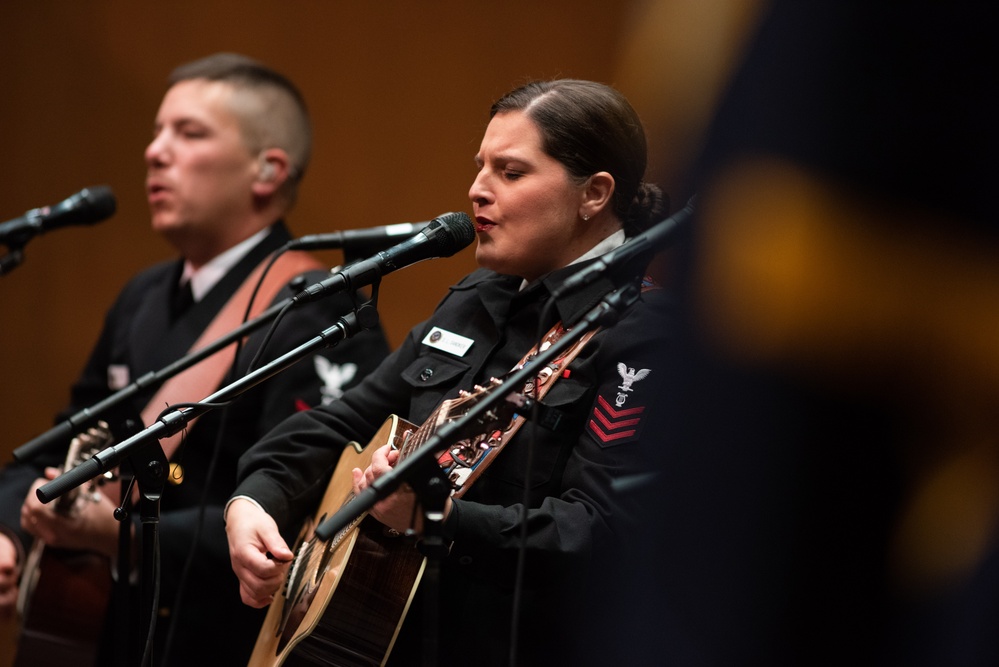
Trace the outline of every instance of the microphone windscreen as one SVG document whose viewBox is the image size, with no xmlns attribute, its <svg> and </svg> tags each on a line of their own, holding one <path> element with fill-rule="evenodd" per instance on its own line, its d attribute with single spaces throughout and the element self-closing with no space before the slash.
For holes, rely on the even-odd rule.
<svg viewBox="0 0 999 667">
<path fill-rule="evenodd" d="M 91 225 L 104 220 L 114 214 L 116 210 L 116 199 L 110 187 L 106 186 L 96 186 L 85 188 L 58 204 L 49 209 L 42 226 L 46 231 L 72 225 Z"/>
<path fill-rule="evenodd" d="M 437 217 L 427 225 L 427 230 L 434 229 L 434 236 L 437 242 L 441 257 L 449 257 L 470 245 L 475 238 L 475 231 L 474 224 L 465 212 L 450 212 Z"/>
<path fill-rule="evenodd" d="M 90 206 L 93 211 L 95 216 L 100 216 L 99 219 L 104 219 L 113 215 L 116 211 L 117 202 L 114 194 L 109 186 L 101 186 L 88 187 L 81 192 L 88 201 Z"/>
</svg>

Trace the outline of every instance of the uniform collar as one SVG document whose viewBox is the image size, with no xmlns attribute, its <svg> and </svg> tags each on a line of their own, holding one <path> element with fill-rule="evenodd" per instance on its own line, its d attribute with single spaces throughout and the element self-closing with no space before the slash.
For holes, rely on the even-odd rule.
<svg viewBox="0 0 999 667">
<path fill-rule="evenodd" d="M 613 250 L 623 244 L 626 240 L 624 229 L 620 229 L 598 243 L 588 251 L 571 262 L 566 266 L 571 266 L 594 259 L 607 252 Z M 521 291 L 526 289 L 530 283 L 526 280 L 523 280 L 520 286 Z"/>
<path fill-rule="evenodd" d="M 262 230 L 218 255 L 195 271 L 190 262 L 185 260 L 180 280 L 181 287 L 190 281 L 192 293 L 195 302 L 199 301 L 236 265 L 262 240 L 270 233 L 270 227 Z"/>
<path fill-rule="evenodd" d="M 516 276 L 502 275 L 482 268 L 470 275 L 452 290 L 476 289 L 484 305 L 496 322 L 504 320 L 512 304 L 537 299 L 543 300 L 556 293 L 566 279 L 594 261 L 600 256 L 622 245 L 626 240 L 625 232 L 619 229 L 566 266 L 556 270 L 529 283 Z M 554 305 L 562 322 L 575 323 L 615 287 L 608 280 L 599 280 L 594 283 L 559 297 Z"/>
</svg>

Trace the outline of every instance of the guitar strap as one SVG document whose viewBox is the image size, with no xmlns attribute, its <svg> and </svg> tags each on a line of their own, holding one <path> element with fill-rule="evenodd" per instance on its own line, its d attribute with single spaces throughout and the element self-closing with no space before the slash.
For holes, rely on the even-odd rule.
<svg viewBox="0 0 999 667">
<path fill-rule="evenodd" d="M 193 397 L 201 398 L 216 390 L 235 359 L 235 345 L 229 345 L 191 367 L 167 380 L 156 393 L 141 413 L 143 424 L 147 426 L 153 422 L 166 407 L 181 402 L 190 402 Z M 189 353 L 193 353 L 217 340 L 241 325 L 248 303 L 268 262 L 261 262 L 241 285 L 192 346 Z M 256 317 L 270 305 L 277 294 L 292 278 L 309 270 L 322 268 L 318 261 L 306 252 L 292 251 L 280 255 L 271 266 L 255 297 L 249 317 Z M 183 430 L 165 439 L 161 443 L 168 461 L 183 438 Z M 188 429 L 195 422 L 196 418 L 188 424 Z"/>
<path fill-rule="evenodd" d="M 192 346 L 189 353 L 193 353 L 217 340 L 241 325 L 251 296 L 254 300 L 249 316 L 256 317 L 270 305 L 280 290 L 294 277 L 307 271 L 324 268 L 309 254 L 298 250 L 281 254 L 270 267 L 255 296 L 253 292 L 267 265 L 266 261 L 260 263 L 243 282 Z M 201 399 L 216 390 L 235 360 L 235 345 L 229 345 L 167 380 L 158 390 L 141 413 L 143 424 L 147 426 L 153 423 L 164 409 L 177 403 Z M 185 434 L 184 429 L 160 441 L 168 461 L 177 449 Z M 187 425 L 189 429 L 196 421 L 196 417 Z"/>
<path fill-rule="evenodd" d="M 452 497 L 460 498 L 495 458 L 523 425 L 527 418 L 517 414 L 506 428 L 471 439 L 460 441 L 452 446 L 438 458 L 438 462 L 455 487 Z M 560 357 L 547 364 L 536 373 L 533 380 L 527 382 L 522 393 L 529 398 L 540 402 L 559 378 L 564 376 L 565 368 L 575 359 L 599 328 L 588 331 Z M 532 361 L 539 352 L 545 350 L 560 339 L 567 331 L 559 321 L 545 336 L 510 372 L 519 370 Z M 642 282 L 642 292 L 659 287 L 647 276 Z"/>
</svg>

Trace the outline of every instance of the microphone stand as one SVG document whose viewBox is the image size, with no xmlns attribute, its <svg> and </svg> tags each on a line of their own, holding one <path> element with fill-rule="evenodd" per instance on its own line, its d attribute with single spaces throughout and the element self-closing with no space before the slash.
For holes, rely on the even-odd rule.
<svg viewBox="0 0 999 667">
<path fill-rule="evenodd" d="M 38 488 L 35 495 L 45 504 L 96 477 L 112 470 L 127 460 L 140 492 L 140 518 L 142 525 L 142 544 L 143 562 L 141 584 L 141 600 L 149 615 L 143 619 L 141 626 L 147 637 L 152 626 L 158 592 L 159 566 L 158 543 L 159 503 L 165 483 L 168 469 L 166 457 L 157 440 L 177 433 L 195 418 L 217 407 L 223 407 L 249 390 L 324 347 L 331 347 L 363 330 L 371 328 L 378 323 L 378 312 L 371 303 L 364 303 L 357 310 L 341 317 L 338 322 L 293 350 L 224 387 L 197 403 L 161 415 L 153 424 L 124 441 L 106 448 L 80 464 Z M 126 503 L 127 486 L 123 484 L 122 503 Z M 120 521 L 123 511 L 119 508 L 115 514 Z"/>
<path fill-rule="evenodd" d="M 376 326 L 379 317 L 374 306 L 368 303 L 361 305 L 356 312 L 347 313 L 335 324 L 293 350 L 224 387 L 201 401 L 162 415 L 152 424 L 129 439 L 106 448 L 67 472 L 41 486 L 36 492 L 42 503 L 47 503 L 95 477 L 113 469 L 135 450 L 151 441 L 174 435 L 195 418 L 215 408 L 224 406 L 255 386 L 285 370 L 305 357 L 324 347 L 331 347 L 363 330 Z"/>
<path fill-rule="evenodd" d="M 207 358 L 275 318 L 291 300 L 290 298 L 276 304 L 264 312 L 206 346 L 185 356 L 157 371 L 150 372 L 136 379 L 132 383 L 97 403 L 70 416 L 59 424 L 13 451 L 14 459 L 22 462 L 32 459 L 47 450 L 69 440 L 76 434 L 97 421 L 100 416 L 145 390 L 159 385 L 168 379 Z"/>
<path fill-rule="evenodd" d="M 159 383 L 241 337 L 267 320 L 272 319 L 287 305 L 300 305 L 328 295 L 345 291 L 356 291 L 359 287 L 373 285 L 375 290 L 383 275 L 413 263 L 434 257 L 449 256 L 471 243 L 474 238 L 474 227 L 465 213 L 447 213 L 431 221 L 423 231 L 406 241 L 369 259 L 352 264 L 320 282 L 310 286 L 294 297 L 275 305 L 253 320 L 244 324 L 202 350 L 179 360 L 162 371 L 147 374 L 105 400 L 74 415 L 60 425 L 14 451 L 15 460 L 25 460 L 56 443 L 66 442 L 84 427 L 95 420 L 96 414 L 154 384 Z M 414 240 L 422 234 L 423 240 Z"/>
<path fill-rule="evenodd" d="M 461 417 L 442 425 L 421 447 L 318 525 L 314 532 L 317 538 L 327 542 L 405 482 L 412 487 L 424 509 L 424 528 L 423 553 L 428 558 L 423 577 L 429 582 L 424 591 L 425 610 L 424 627 L 426 646 L 424 665 L 436 665 L 438 640 L 439 578 L 440 563 L 449 551 L 442 538 L 443 510 L 452 486 L 435 460 L 442 449 L 454 443 L 482 433 L 482 423 L 490 423 L 506 407 L 503 403 L 512 404 L 521 415 L 544 424 L 543 405 L 515 391 L 508 393 L 494 390 L 480 400 Z M 513 387 L 521 388 L 537 374 L 535 370 L 557 359 L 589 331 L 601 326 L 612 326 L 624 311 L 638 300 L 641 292 L 637 280 L 611 291 L 558 340 L 520 369 L 508 375 L 503 383 Z"/>
</svg>

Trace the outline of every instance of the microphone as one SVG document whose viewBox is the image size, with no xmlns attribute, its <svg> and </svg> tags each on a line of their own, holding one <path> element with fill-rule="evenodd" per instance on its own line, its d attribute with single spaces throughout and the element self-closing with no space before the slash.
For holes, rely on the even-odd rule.
<svg viewBox="0 0 999 667">
<path fill-rule="evenodd" d="M 369 228 L 303 236 L 290 242 L 286 249 L 314 250 L 341 249 L 355 247 L 363 248 L 373 251 L 388 247 L 397 242 L 413 236 L 429 222 L 424 221 L 419 223 L 403 223 Z"/>
<path fill-rule="evenodd" d="M 462 212 L 450 212 L 437 217 L 413 237 L 377 254 L 373 257 L 353 263 L 330 277 L 308 287 L 293 298 L 294 305 L 305 303 L 324 296 L 372 284 L 383 275 L 426 259 L 448 257 L 471 244 L 475 237 L 475 228 L 469 216 Z"/>
<path fill-rule="evenodd" d="M 36 235 L 66 226 L 77 225 L 90 225 L 103 220 L 114 214 L 116 209 L 116 200 L 110 188 L 106 186 L 96 186 L 79 191 L 58 204 L 29 210 L 22 216 L 0 224 L 0 242 L 11 248 L 20 247 Z"/>
<path fill-rule="evenodd" d="M 568 278 L 558 290 L 558 296 L 591 284 L 604 277 L 608 277 L 615 283 L 622 279 L 626 280 L 637 277 L 638 273 L 643 271 L 655 252 L 665 247 L 681 226 L 685 225 L 694 212 L 696 199 L 696 194 L 688 202 L 684 208 L 640 234 L 630 239 L 620 246 L 600 256 L 598 260 Z"/>
</svg>

